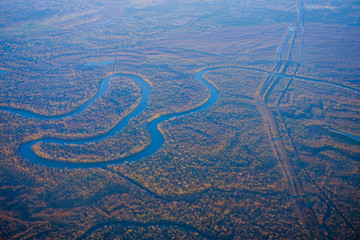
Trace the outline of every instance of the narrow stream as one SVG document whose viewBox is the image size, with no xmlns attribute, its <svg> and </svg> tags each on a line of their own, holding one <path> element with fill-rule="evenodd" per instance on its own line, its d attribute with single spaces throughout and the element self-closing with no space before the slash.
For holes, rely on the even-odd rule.
<svg viewBox="0 0 360 240">
<path fill-rule="evenodd" d="M 335 129 L 334 129 L 330 127 L 328 127 L 330 131 L 346 136 L 354 140 L 359 141 L 360 141 L 360 136 L 354 135 L 355 134 L 350 134 L 350 133 Z"/>
</svg>

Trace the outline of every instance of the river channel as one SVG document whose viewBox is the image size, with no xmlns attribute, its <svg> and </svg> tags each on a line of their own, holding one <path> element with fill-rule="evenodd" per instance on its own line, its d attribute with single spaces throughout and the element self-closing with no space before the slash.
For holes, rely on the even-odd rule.
<svg viewBox="0 0 360 240">
<path fill-rule="evenodd" d="M 105 134 L 95 137 L 76 140 L 48 138 L 39 139 L 27 142 L 21 145 L 19 150 L 21 157 L 33 163 L 43 165 L 48 167 L 67 168 L 86 168 L 101 167 L 103 168 L 110 165 L 134 161 L 149 157 L 156 153 L 163 145 L 165 140 L 158 128 L 158 124 L 175 117 L 180 117 L 206 110 L 216 102 L 219 96 L 219 91 L 210 83 L 205 80 L 202 76 L 207 72 L 218 68 L 211 69 L 205 69 L 195 74 L 195 78 L 207 87 L 209 91 L 209 97 L 206 102 L 199 106 L 190 110 L 182 112 L 167 114 L 155 119 L 148 123 L 147 128 L 151 137 L 151 144 L 145 149 L 137 153 L 127 157 L 104 162 L 88 163 L 79 163 L 59 161 L 55 159 L 50 160 L 42 158 L 35 154 L 31 148 L 35 144 L 40 142 L 60 144 L 87 144 L 101 141 L 105 139 L 113 136 L 120 132 L 129 122 L 129 121 L 137 116 L 147 108 L 149 98 L 152 90 L 150 85 L 140 77 L 129 74 L 116 74 L 108 77 L 103 80 L 96 95 L 85 103 L 70 113 L 53 117 L 44 116 L 33 113 L 29 111 L 10 108 L 1 108 L 1 110 L 5 110 L 25 117 L 29 117 L 41 120 L 50 119 L 58 119 L 76 115 L 83 111 L 92 103 L 105 94 L 105 93 L 109 87 L 110 79 L 117 76 L 124 76 L 130 78 L 138 84 L 142 90 L 141 102 L 135 110 L 128 115 L 113 128 Z"/>
</svg>

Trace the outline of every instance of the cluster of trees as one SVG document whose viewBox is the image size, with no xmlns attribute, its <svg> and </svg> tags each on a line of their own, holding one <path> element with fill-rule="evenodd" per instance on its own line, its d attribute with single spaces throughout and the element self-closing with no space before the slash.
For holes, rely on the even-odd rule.
<svg viewBox="0 0 360 240">
<path fill-rule="evenodd" d="M 24 71 L 23 72 L 11 70 L 7 74 L 8 81 L 4 81 L 4 88 L 2 92 L 2 100 L 0 104 L 3 106 L 8 106 L 16 108 L 28 110 L 38 114 L 49 116 L 54 115 L 61 115 L 70 112 L 96 94 L 99 83 L 103 77 L 105 77 L 103 73 L 91 73 L 84 71 L 75 71 L 74 66 L 66 69 L 52 70 L 49 72 L 43 72 L 39 69 L 39 75 L 33 76 Z"/>
<path fill-rule="evenodd" d="M 283 115 L 294 145 L 298 152 L 296 165 L 304 186 L 309 194 L 320 223 L 330 237 L 335 237 L 342 234 L 356 238 L 360 232 L 357 206 L 359 202 L 356 197 L 358 191 L 357 187 L 360 150 L 359 142 L 352 138 L 347 136 L 346 132 L 358 135 L 358 129 L 357 112 L 359 111 L 360 103 L 357 99 L 352 97 L 354 93 L 340 87 L 335 87 L 325 83 L 315 83 L 310 85 L 301 80 L 294 80 L 282 104 L 285 108 L 280 108 L 279 114 Z M 343 130 L 344 133 L 331 131 L 332 128 Z M 333 94 L 328 94 L 329 90 Z"/>
<path fill-rule="evenodd" d="M 159 125 L 166 140 L 163 148 L 154 156 L 141 162 L 119 167 L 120 171 L 155 192 L 161 195 L 165 194 L 174 196 L 190 194 L 196 192 L 203 191 L 211 187 L 220 187 L 224 189 L 256 189 L 260 190 L 269 189 L 276 191 L 282 191 L 282 177 L 276 161 L 269 146 L 269 142 L 263 129 L 261 117 L 251 99 L 240 98 L 244 94 L 235 87 L 221 92 L 218 102 L 209 109 L 201 113 L 173 119 Z M 222 90 L 221 82 L 224 78 L 220 75 L 209 73 L 208 78 Z M 240 81 L 233 77 L 233 82 Z M 251 81 L 244 77 L 244 81 Z"/>
</svg>

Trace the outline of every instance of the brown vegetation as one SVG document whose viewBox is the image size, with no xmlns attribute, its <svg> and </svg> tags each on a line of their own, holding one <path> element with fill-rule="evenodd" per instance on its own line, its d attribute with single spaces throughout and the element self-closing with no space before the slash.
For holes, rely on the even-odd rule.
<svg viewBox="0 0 360 240">
<path fill-rule="evenodd" d="M 280 0 L 270 5 L 264 1 L 221 3 L 214 1 L 192 5 L 185 1 L 167 4 L 155 11 L 138 1 L 131 1 L 131 7 L 112 1 L 79 1 L 47 1 L 47 6 L 54 12 L 46 12 L 40 2 L 32 0 L 15 4 L 3 3 L 0 68 L 8 71 L 0 75 L 0 106 L 27 110 L 47 116 L 69 113 L 94 96 L 102 79 L 116 73 L 131 73 L 142 77 L 152 85 L 152 92 L 146 109 L 114 137 L 88 145 L 64 145 L 40 143 L 33 146 L 34 152 L 50 161 L 103 162 L 140 151 L 149 145 L 150 137 L 146 127 L 149 121 L 164 114 L 185 111 L 200 105 L 209 97 L 207 89 L 193 77 L 200 68 L 223 67 L 203 75 L 221 91 L 218 101 L 206 111 L 168 120 L 158 125 L 165 138 L 164 146 L 155 154 L 140 161 L 89 169 L 53 168 L 30 162 L 19 155 L 19 146 L 27 141 L 51 137 L 71 139 L 95 137 L 109 131 L 139 105 L 141 88 L 127 77 L 113 78 L 107 93 L 78 115 L 62 119 L 38 120 L 0 110 L 0 238 L 9 239 L 92 239 L 113 238 L 136 239 L 145 238 L 204 239 L 300 239 L 319 236 L 334 239 L 359 239 L 359 166 L 360 142 L 332 128 L 359 137 L 359 60 L 357 54 L 358 28 L 330 23 L 301 23 L 302 4 Z M 84 66 L 85 62 L 114 61 L 107 65 Z M 28 7 L 23 16 L 18 13 L 24 4 Z M 281 60 L 276 58 L 282 46 Z M 253 15 L 260 10 L 261 19 Z M 296 33 L 288 30 L 296 25 Z"/>
</svg>

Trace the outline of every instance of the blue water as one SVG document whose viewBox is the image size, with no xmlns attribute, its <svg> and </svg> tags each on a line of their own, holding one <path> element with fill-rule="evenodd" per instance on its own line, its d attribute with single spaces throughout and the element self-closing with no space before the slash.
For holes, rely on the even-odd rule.
<svg viewBox="0 0 360 240">
<path fill-rule="evenodd" d="M 7 71 L 4 70 L 0 70 L 0 75 L 1 75 L 7 72 Z"/>
<path fill-rule="evenodd" d="M 342 135 L 344 135 L 354 140 L 359 141 L 360 141 L 360 137 L 356 135 L 351 134 L 340 130 L 334 129 L 330 127 L 328 127 L 330 131 L 332 131 Z"/>
<path fill-rule="evenodd" d="M 83 111 L 91 104 L 96 100 L 105 94 L 109 86 L 110 80 L 114 77 L 119 75 L 112 75 L 102 80 L 99 86 L 97 93 L 90 99 L 81 105 L 77 108 L 66 114 L 56 115 L 50 116 L 46 116 L 32 112 L 27 110 L 17 109 L 9 107 L 0 107 L 0 110 L 8 111 L 9 112 L 20 115 L 24 117 L 34 118 L 40 120 L 50 120 L 48 119 L 56 120 L 71 116 L 75 116 Z"/>
<path fill-rule="evenodd" d="M 196 79 L 205 85 L 209 90 L 209 99 L 202 105 L 190 110 L 182 112 L 164 115 L 150 122 L 147 127 L 151 137 L 151 143 L 145 150 L 125 158 L 115 159 L 113 161 L 93 163 L 75 163 L 44 159 L 38 156 L 32 151 L 31 146 L 39 142 L 62 144 L 87 144 L 101 141 L 107 138 L 111 137 L 120 132 L 122 128 L 126 126 L 131 119 L 139 115 L 142 111 L 146 109 L 151 91 L 150 85 L 140 77 L 128 74 L 122 76 L 126 76 L 134 80 L 142 89 L 142 98 L 138 107 L 130 114 L 126 117 L 114 128 L 105 134 L 94 138 L 75 140 L 58 139 L 50 138 L 34 140 L 21 145 L 19 151 L 21 156 L 31 162 L 37 164 L 44 165 L 48 167 L 69 168 L 82 168 L 105 167 L 109 165 L 135 161 L 144 158 L 149 157 L 157 152 L 163 146 L 165 139 L 158 129 L 158 125 L 162 122 L 175 117 L 179 117 L 199 112 L 205 110 L 214 104 L 217 100 L 219 96 L 219 91 L 211 84 L 204 79 L 203 76 L 206 72 L 216 69 L 208 69 L 199 72 L 195 75 Z M 99 90 L 97 95 L 90 100 L 92 102 L 104 94 L 108 87 L 110 79 L 119 75 L 114 75 L 103 80 L 101 84 L 104 84 L 103 88 Z M 29 111 L 16 110 L 18 114 L 25 116 L 29 115 Z M 70 116 L 81 111 L 77 110 L 66 116 Z M 84 106 L 80 107 L 85 110 Z"/>
<path fill-rule="evenodd" d="M 279 138 L 274 138 L 269 141 L 274 141 L 281 140 L 283 138 L 281 137 L 277 137 Z"/>
</svg>

